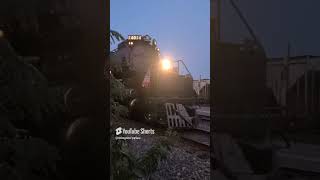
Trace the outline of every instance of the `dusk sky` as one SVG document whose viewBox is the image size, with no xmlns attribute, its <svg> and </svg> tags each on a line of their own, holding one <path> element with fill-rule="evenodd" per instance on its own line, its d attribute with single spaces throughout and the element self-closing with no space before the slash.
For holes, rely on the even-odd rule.
<svg viewBox="0 0 320 180">
<path fill-rule="evenodd" d="M 133 1 L 129 0 L 111 0 L 111 29 L 116 30 L 126 37 L 129 34 L 147 34 L 156 39 L 162 54 L 177 59 L 184 59 L 185 62 L 195 79 L 199 79 L 200 74 L 203 78 L 210 78 L 210 24 L 209 20 L 210 12 L 210 0 L 137 0 Z M 261 0 L 257 1 L 247 0 L 241 0 L 236 2 L 252 27 L 265 49 L 268 57 L 281 57 L 287 55 L 287 47 L 289 41 L 291 46 L 291 55 L 320 55 L 320 46 L 318 45 L 320 41 L 320 24 L 318 24 L 320 1 L 316 0 L 303 1 L 299 0 Z M 248 32 L 228 1 L 222 1 L 222 40 L 235 42 L 249 36 Z"/>
<path fill-rule="evenodd" d="M 288 42 L 290 42 L 292 56 L 301 55 L 320 55 L 320 48 L 319 44 L 320 40 L 320 25 L 318 22 L 320 15 L 319 6 L 320 8 L 320 0 L 310 0 L 306 1 L 298 0 L 261 0 L 257 1 L 247 0 L 235 1 L 241 10 L 249 23 L 264 46 L 268 57 L 284 57 L 287 53 Z M 223 39 L 227 41 L 237 41 L 244 37 L 248 36 L 248 32 L 230 4 L 228 0 L 221 0 L 222 4 L 222 28 L 221 30 Z"/>
<path fill-rule="evenodd" d="M 110 0 L 111 5 L 110 8 L 111 17 L 110 24 L 110 28 L 119 32 L 126 38 L 128 34 L 134 34 L 149 35 L 157 40 L 157 44 L 160 49 L 161 55 L 171 57 L 174 59 L 183 59 L 194 79 L 204 78 L 210 78 L 210 0 L 125 0 Z M 117 46 L 113 45 L 110 49 L 113 49 Z"/>
</svg>

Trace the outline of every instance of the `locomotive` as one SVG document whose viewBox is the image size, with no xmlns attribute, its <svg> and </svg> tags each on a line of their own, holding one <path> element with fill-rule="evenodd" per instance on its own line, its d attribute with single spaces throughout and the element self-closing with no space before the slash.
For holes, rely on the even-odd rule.
<svg viewBox="0 0 320 180">
<path fill-rule="evenodd" d="M 112 73 L 118 78 L 123 80 L 126 85 L 134 90 L 135 95 L 130 102 L 130 112 L 132 119 L 141 120 L 163 126 L 167 126 L 177 128 L 187 128 L 192 127 L 193 124 L 191 119 L 194 115 L 195 109 L 191 107 L 197 103 L 197 99 L 196 94 L 193 88 L 193 78 L 187 67 L 182 60 L 173 60 L 166 57 L 162 59 L 160 57 L 160 49 L 157 47 L 156 40 L 147 35 L 129 35 L 128 38 L 119 44 L 117 49 L 112 52 L 110 60 Z M 180 70 L 182 66 L 187 73 L 182 74 Z"/>
</svg>

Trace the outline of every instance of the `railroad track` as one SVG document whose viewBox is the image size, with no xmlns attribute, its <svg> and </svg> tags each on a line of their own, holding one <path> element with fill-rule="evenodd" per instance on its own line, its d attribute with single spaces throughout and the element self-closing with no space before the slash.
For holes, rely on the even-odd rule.
<svg viewBox="0 0 320 180">
<path fill-rule="evenodd" d="M 186 140 L 193 142 L 206 147 L 209 148 L 210 146 L 210 116 L 200 115 L 198 117 L 198 122 L 196 127 L 190 130 L 187 130 L 181 133 L 181 137 Z"/>
</svg>

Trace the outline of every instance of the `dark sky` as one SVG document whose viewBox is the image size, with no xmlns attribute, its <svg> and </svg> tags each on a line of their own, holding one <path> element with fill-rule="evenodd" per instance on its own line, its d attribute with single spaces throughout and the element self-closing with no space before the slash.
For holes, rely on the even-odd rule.
<svg viewBox="0 0 320 180">
<path fill-rule="evenodd" d="M 320 55 L 320 20 L 320 9 L 319 11 L 320 4 L 320 0 L 260 0 L 256 1 L 248 0 L 234 0 L 237 3 L 258 37 L 264 46 L 268 56 L 271 57 L 277 57 L 287 55 L 287 50 L 288 42 L 290 42 L 291 50 L 292 55 Z M 233 41 L 238 40 L 242 37 L 248 36 L 247 31 L 232 7 L 231 6 L 228 0 L 222 0 L 222 26 L 223 38 L 224 40 Z"/>
<path fill-rule="evenodd" d="M 156 39 L 162 55 L 171 57 L 174 59 L 183 59 L 194 79 L 199 79 L 200 74 L 202 78 L 210 78 L 210 0 L 110 0 L 111 4 L 110 8 L 111 14 L 111 29 L 118 31 L 127 38 L 127 34 L 147 34 Z M 115 46 L 111 46 L 113 49 Z"/>
</svg>

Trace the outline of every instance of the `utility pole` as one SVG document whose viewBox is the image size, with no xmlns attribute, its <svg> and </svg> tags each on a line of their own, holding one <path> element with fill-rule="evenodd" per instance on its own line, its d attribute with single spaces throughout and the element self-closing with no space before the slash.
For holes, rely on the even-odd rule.
<svg viewBox="0 0 320 180">
<path fill-rule="evenodd" d="M 179 67 L 180 63 L 178 60 L 178 74 L 180 74 L 180 65 Z"/>
<path fill-rule="evenodd" d="M 305 102 L 305 115 L 308 115 L 309 109 L 308 102 L 309 104 L 308 99 L 308 90 L 309 92 L 308 88 L 309 90 L 308 85 L 309 85 L 308 80 L 309 63 L 309 56 L 307 56 L 306 63 L 307 67 L 306 65 L 305 76 L 305 89 L 304 91 L 305 95 L 304 93 L 305 99 L 304 98 Z"/>
<path fill-rule="evenodd" d="M 199 83 L 198 93 L 200 96 L 201 84 L 201 76 L 200 74 Z"/>
<path fill-rule="evenodd" d="M 290 42 L 288 42 L 287 53 L 287 57 L 285 59 L 285 103 L 286 110 L 285 112 L 287 117 L 288 115 L 288 96 L 289 84 L 290 76 L 289 78 L 290 74 L 290 52 L 291 48 L 290 46 Z"/>
<path fill-rule="evenodd" d="M 217 41 L 220 41 L 221 39 L 221 1 L 219 0 L 217 0 Z"/>
<path fill-rule="evenodd" d="M 315 103 L 314 102 L 314 96 L 315 86 L 314 82 L 315 78 L 315 73 L 313 69 L 313 65 L 310 63 L 309 62 L 309 67 L 311 75 L 311 102 L 309 103 L 311 103 L 310 107 L 311 105 L 310 109 L 311 113 L 310 111 L 311 114 L 314 113 L 314 109 L 315 111 L 314 107 Z"/>
</svg>

